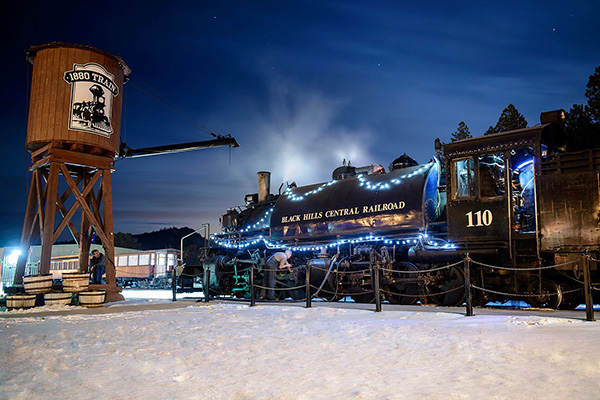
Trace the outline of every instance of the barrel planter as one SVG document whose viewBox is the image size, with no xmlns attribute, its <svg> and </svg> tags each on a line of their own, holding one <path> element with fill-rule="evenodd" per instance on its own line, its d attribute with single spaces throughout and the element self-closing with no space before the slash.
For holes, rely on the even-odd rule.
<svg viewBox="0 0 600 400">
<path fill-rule="evenodd" d="M 105 300 L 105 290 L 91 290 L 89 291 L 83 291 L 78 294 L 79 304 L 86 307 L 90 308 L 97 307 L 101 307 Z"/>
<path fill-rule="evenodd" d="M 15 309 L 26 309 L 31 308 L 35 306 L 36 298 L 36 294 L 16 294 L 14 295 L 7 295 L 6 300 L 6 305 L 8 310 Z"/>
<path fill-rule="evenodd" d="M 89 285 L 89 280 L 90 278 L 88 273 L 62 273 L 63 292 L 78 293 L 87 290 Z"/>
<path fill-rule="evenodd" d="M 52 287 L 52 274 L 45 275 L 37 275 L 25 276 L 23 279 L 23 285 L 26 293 L 31 294 L 38 294 L 47 293 L 51 291 Z"/>
<path fill-rule="evenodd" d="M 72 293 L 54 292 L 44 294 L 44 300 L 45 304 L 50 306 L 55 305 L 70 305 L 72 300 Z"/>
</svg>

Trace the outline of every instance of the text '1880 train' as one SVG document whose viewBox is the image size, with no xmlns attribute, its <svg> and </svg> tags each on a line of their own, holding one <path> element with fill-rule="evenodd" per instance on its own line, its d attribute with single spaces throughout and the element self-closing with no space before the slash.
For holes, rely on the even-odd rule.
<svg viewBox="0 0 600 400">
<path fill-rule="evenodd" d="M 381 166 L 359 167 L 344 165 L 333 171 L 332 181 L 301 187 L 290 185 L 277 195 L 270 194 L 269 172 L 259 172 L 259 193 L 246 196 L 245 207 L 231 208 L 222 218 L 222 232 L 214 235 L 202 267 L 185 267 L 187 275 L 199 274 L 201 268 L 210 270 L 210 289 L 212 293 L 249 298 L 249 266 L 256 268 L 258 282 L 268 256 L 284 249 L 292 250 L 292 271 L 278 272 L 276 284 L 280 298 L 302 299 L 306 295 L 304 287 L 306 266 L 311 266 L 311 282 L 318 296 L 334 301 L 348 295 L 360 302 L 373 301 L 372 274 L 374 263 L 381 267 L 381 288 L 385 300 L 399 304 L 423 303 L 445 305 L 460 305 L 465 297 L 462 261 L 467 253 L 473 261 L 471 280 L 473 286 L 489 290 L 474 290 L 474 304 L 523 298 L 508 293 L 530 293 L 524 300 L 535 306 L 570 308 L 582 302 L 582 253 L 589 254 L 593 278 L 597 278 L 600 209 L 599 190 L 600 149 L 571 150 L 564 126 L 564 111 L 542 113 L 542 123 L 534 127 L 466 139 L 443 145 L 436 140 L 437 157 L 421 166 L 405 154 L 392 162 L 387 173 Z"/>
</svg>

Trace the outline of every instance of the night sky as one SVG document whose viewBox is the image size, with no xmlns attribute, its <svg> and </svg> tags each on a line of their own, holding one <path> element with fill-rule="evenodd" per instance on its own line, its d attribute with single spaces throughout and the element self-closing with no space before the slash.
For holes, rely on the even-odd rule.
<svg viewBox="0 0 600 400">
<path fill-rule="evenodd" d="M 434 155 L 435 137 L 447 142 L 460 121 L 465 121 L 474 135 L 480 135 L 497 120 L 503 108 L 512 102 L 532 126 L 539 122 L 539 112 L 585 102 L 585 84 L 600 62 L 600 1 L 541 1 L 463 2 L 459 7 L 449 2 L 347 1 L 324 1 L 124 2 L 119 7 L 99 2 L 20 2 L 3 7 L 0 27 L 3 39 L 0 123 L 4 143 L 0 148 L 0 245 L 18 245 L 25 207 L 30 157 L 25 149 L 28 65 L 23 52 L 31 46 L 56 41 L 90 45 L 122 57 L 134 72 L 124 90 L 125 109 L 121 137 L 132 148 L 211 139 L 198 125 L 220 134 L 232 134 L 242 146 L 229 154 L 229 148 L 206 149 L 187 153 L 117 161 L 113 181 L 115 231 L 137 233 L 173 226 L 197 227 L 210 221 L 213 232 L 218 229 L 218 218 L 230 207 L 243 204 L 244 194 L 256 192 L 256 171 L 272 170 L 272 192 L 284 181 L 295 181 L 300 185 L 330 180 L 332 171 L 344 158 L 356 165 L 383 164 L 386 168 L 393 159 L 405 152 L 424 164 Z"/>
</svg>

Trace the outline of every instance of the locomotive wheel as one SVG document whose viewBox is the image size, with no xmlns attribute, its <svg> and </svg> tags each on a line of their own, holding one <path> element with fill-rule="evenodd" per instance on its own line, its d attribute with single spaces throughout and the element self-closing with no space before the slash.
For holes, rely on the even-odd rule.
<svg viewBox="0 0 600 400">
<path fill-rule="evenodd" d="M 393 304 L 411 305 L 416 303 L 418 299 L 417 295 L 419 294 L 420 286 L 418 282 L 393 282 L 384 286 L 386 291 L 385 295 L 389 302 Z M 399 262 L 393 265 L 394 272 L 392 274 L 392 279 L 413 279 L 418 277 L 420 275 L 411 273 L 405 274 L 396 271 L 419 271 L 418 267 L 409 262 Z M 403 296 L 403 294 L 408 295 L 410 296 Z"/>
<path fill-rule="evenodd" d="M 529 284 L 527 290 L 530 293 L 536 293 L 536 295 L 529 298 L 528 301 L 532 307 L 541 308 L 550 308 L 557 309 L 560 305 L 563 299 L 563 294 L 560 285 L 550 279 L 544 278 L 541 282 L 541 292 L 539 282 L 537 279 L 533 279 Z"/>
<path fill-rule="evenodd" d="M 360 303 L 374 303 L 375 301 L 375 297 L 373 293 L 365 293 L 367 294 L 355 295 L 351 296 L 351 297 L 355 302 Z"/>
<path fill-rule="evenodd" d="M 443 306 L 454 306 L 461 305 L 465 299 L 464 280 L 464 274 L 461 269 L 454 267 L 448 268 L 450 269 L 441 270 L 435 282 L 428 286 L 429 293 L 429 297 L 433 303 Z M 435 294 L 450 290 L 459 287 L 461 288 L 447 293 Z M 431 267 L 437 267 L 442 265 L 434 265 Z"/>
<path fill-rule="evenodd" d="M 581 304 L 585 303 L 585 300 L 583 288 L 578 288 L 573 285 L 567 285 L 561 284 L 561 288 L 563 292 L 563 297 L 561 302 L 558 308 L 564 310 L 573 310 L 577 308 Z M 572 291 L 575 289 L 579 289 L 580 290 Z"/>
</svg>

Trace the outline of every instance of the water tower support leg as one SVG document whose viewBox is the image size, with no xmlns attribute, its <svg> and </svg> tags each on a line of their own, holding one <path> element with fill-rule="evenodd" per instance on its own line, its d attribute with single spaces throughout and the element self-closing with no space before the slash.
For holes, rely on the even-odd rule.
<svg viewBox="0 0 600 400">
<path fill-rule="evenodd" d="M 53 161 L 50 166 L 50 171 L 46 188 L 44 219 L 42 235 L 41 263 L 40 274 L 50 274 L 50 267 L 52 247 L 54 240 L 54 226 L 56 211 L 57 209 L 56 202 L 58 194 L 59 168 L 59 164 Z"/>
</svg>

